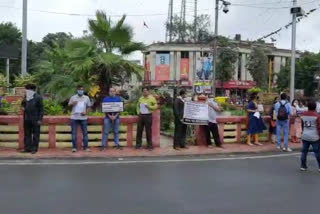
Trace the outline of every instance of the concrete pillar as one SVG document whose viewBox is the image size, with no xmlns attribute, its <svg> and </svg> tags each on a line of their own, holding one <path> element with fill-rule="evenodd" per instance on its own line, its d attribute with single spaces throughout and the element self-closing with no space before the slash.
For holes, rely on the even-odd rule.
<svg viewBox="0 0 320 214">
<path fill-rule="evenodd" d="M 154 111 L 152 115 L 153 120 L 152 123 L 152 142 L 154 147 L 160 147 L 160 116 L 161 114 L 159 109 L 158 109 Z"/>
<path fill-rule="evenodd" d="M 238 80 L 238 72 L 239 60 L 238 58 L 234 65 L 235 69 L 233 70 L 235 70 L 233 80 Z"/>
<path fill-rule="evenodd" d="M 176 68 L 175 70 L 176 66 L 175 65 L 177 61 L 176 60 L 175 56 L 175 52 L 171 51 L 170 54 L 170 60 L 169 58 L 170 62 L 170 79 L 168 80 L 175 80 L 176 72 Z"/>
<path fill-rule="evenodd" d="M 279 56 L 275 56 L 274 59 L 274 74 L 276 74 L 280 72 L 281 68 L 281 57 Z"/>
<path fill-rule="evenodd" d="M 175 71 L 176 75 L 176 81 L 180 81 L 181 65 L 181 51 L 177 51 L 179 52 L 176 52 L 176 73 Z"/>
<path fill-rule="evenodd" d="M 246 69 L 247 71 L 246 66 L 246 55 L 245 53 L 241 53 L 241 81 L 243 81 L 247 80 L 247 76 Z"/>
<path fill-rule="evenodd" d="M 286 57 L 281 57 L 281 66 L 285 67 L 286 65 L 287 60 Z"/>
<path fill-rule="evenodd" d="M 198 54 L 199 54 L 200 57 L 200 53 L 196 53 L 196 54 L 193 52 L 189 52 L 189 79 L 192 83 L 194 82 L 195 72 L 195 61 Z"/>
<path fill-rule="evenodd" d="M 150 52 L 150 68 L 151 76 L 151 80 L 155 80 L 156 78 L 156 52 L 152 51 L 154 52 Z"/>
</svg>

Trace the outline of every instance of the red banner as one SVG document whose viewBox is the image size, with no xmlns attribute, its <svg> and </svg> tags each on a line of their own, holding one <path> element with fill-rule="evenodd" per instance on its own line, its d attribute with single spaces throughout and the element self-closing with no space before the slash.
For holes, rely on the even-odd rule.
<svg viewBox="0 0 320 214">
<path fill-rule="evenodd" d="M 156 59 L 156 80 L 159 81 L 166 81 L 170 80 L 170 55 L 168 54 L 157 54 Z"/>
<path fill-rule="evenodd" d="M 252 88 L 256 86 L 256 82 L 254 81 L 227 81 L 229 82 L 224 82 L 223 87 L 224 85 L 224 89 L 248 89 Z M 222 88 L 221 82 L 217 81 L 216 83 L 216 87 L 218 88 Z"/>
<path fill-rule="evenodd" d="M 180 64 L 180 79 L 183 80 L 188 80 L 189 78 L 189 58 L 182 58 Z"/>
</svg>

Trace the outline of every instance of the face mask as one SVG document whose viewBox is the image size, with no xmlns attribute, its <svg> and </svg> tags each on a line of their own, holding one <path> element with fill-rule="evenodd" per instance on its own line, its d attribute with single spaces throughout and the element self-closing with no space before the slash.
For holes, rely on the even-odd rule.
<svg viewBox="0 0 320 214">
<path fill-rule="evenodd" d="M 78 92 L 77 92 L 79 96 L 83 96 L 84 92 L 83 90 L 78 90 Z"/>
<path fill-rule="evenodd" d="M 26 90 L 26 97 L 27 101 L 29 101 L 33 99 L 34 97 L 35 91 L 31 90 Z"/>
</svg>

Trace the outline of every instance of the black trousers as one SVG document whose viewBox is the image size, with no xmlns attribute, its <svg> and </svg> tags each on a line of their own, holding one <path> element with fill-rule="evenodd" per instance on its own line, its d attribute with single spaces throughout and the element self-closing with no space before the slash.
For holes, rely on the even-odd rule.
<svg viewBox="0 0 320 214">
<path fill-rule="evenodd" d="M 24 142 L 25 150 L 32 151 L 38 151 L 40 136 L 40 125 L 38 125 L 37 121 L 27 120 L 25 120 L 24 123 L 24 129 L 25 133 Z"/>
<path fill-rule="evenodd" d="M 184 147 L 186 143 L 186 137 L 187 125 L 183 124 L 180 120 L 176 118 L 175 121 L 174 139 L 174 147 Z"/>
<path fill-rule="evenodd" d="M 209 122 L 208 126 L 205 126 L 205 130 L 206 134 L 207 145 L 212 145 L 211 138 L 210 132 L 211 133 L 212 133 L 216 146 L 220 146 L 222 145 L 220 139 L 218 127 L 219 126 L 215 123 L 211 123 Z"/>
<path fill-rule="evenodd" d="M 152 147 L 153 146 L 152 141 L 152 114 L 140 114 L 139 116 L 139 120 L 137 130 L 136 143 L 137 147 L 141 147 L 142 143 L 142 136 L 144 128 L 146 129 L 146 135 L 148 146 L 148 147 Z"/>
</svg>

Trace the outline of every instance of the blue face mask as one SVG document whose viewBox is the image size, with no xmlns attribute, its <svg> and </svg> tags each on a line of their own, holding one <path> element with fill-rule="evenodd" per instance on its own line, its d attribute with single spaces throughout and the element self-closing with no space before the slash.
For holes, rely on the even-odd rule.
<svg viewBox="0 0 320 214">
<path fill-rule="evenodd" d="M 83 96 L 84 92 L 83 90 L 78 90 L 77 92 L 79 96 Z"/>
</svg>

